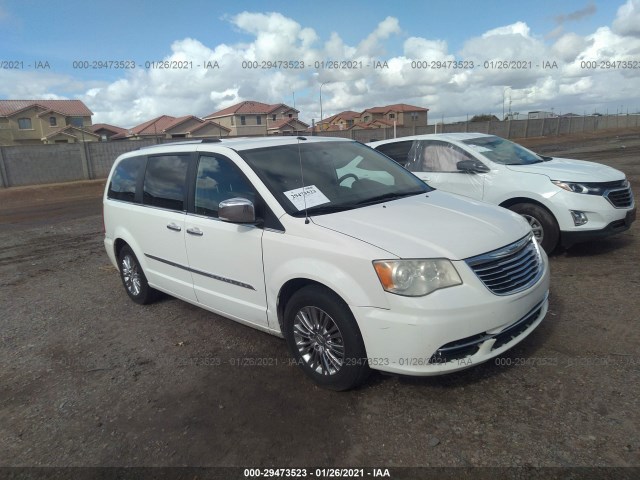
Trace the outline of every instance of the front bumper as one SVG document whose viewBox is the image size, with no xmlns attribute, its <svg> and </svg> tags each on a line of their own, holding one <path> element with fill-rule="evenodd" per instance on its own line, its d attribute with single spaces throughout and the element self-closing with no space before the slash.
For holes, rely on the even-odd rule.
<svg viewBox="0 0 640 480">
<path fill-rule="evenodd" d="M 481 284 L 471 270 L 457 269 L 463 278 L 463 285 L 438 291 L 426 297 L 415 298 L 399 297 L 390 299 L 391 306 L 389 310 L 372 307 L 351 307 L 362 333 L 370 367 L 384 372 L 421 376 L 444 374 L 468 368 L 498 356 L 524 339 L 541 323 L 548 309 L 549 271 L 545 258 L 545 272 L 538 282 L 528 290 L 513 295 L 501 296 L 494 295 Z"/>
<path fill-rule="evenodd" d="M 561 231 L 561 243 L 564 248 L 569 247 L 577 243 L 605 237 L 623 232 L 629 229 L 634 221 L 636 220 L 636 208 L 634 207 L 633 209 L 624 211 L 624 218 L 613 221 L 601 229 L 595 230 L 581 230 Z"/>
</svg>

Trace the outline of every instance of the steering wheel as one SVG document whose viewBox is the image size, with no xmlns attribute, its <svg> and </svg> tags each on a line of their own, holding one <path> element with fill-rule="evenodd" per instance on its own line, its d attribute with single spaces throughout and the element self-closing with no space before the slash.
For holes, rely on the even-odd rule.
<svg viewBox="0 0 640 480">
<path fill-rule="evenodd" d="M 352 177 L 355 181 L 358 181 L 360 179 L 355 174 L 351 173 L 347 173 L 339 178 L 338 180 L 338 184 L 341 185 L 343 181 L 347 179 Z"/>
</svg>

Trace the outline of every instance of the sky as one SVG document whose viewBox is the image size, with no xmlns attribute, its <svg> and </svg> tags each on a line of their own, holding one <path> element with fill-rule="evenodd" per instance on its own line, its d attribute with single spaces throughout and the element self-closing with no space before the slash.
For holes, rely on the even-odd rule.
<svg viewBox="0 0 640 480">
<path fill-rule="evenodd" d="M 162 114 L 203 116 L 245 100 L 287 104 L 300 110 L 299 119 L 309 123 L 345 110 L 358 110 L 400 102 L 429 108 L 430 122 L 460 120 L 474 115 L 543 110 L 559 113 L 640 113 L 640 0 L 440 1 L 325 0 L 318 2 L 250 1 L 219 2 L 200 0 L 166 1 L 112 0 L 108 2 L 21 0 L 0 0 L 0 99 L 81 99 L 94 113 L 93 122 L 112 124 L 128 128 Z"/>
</svg>

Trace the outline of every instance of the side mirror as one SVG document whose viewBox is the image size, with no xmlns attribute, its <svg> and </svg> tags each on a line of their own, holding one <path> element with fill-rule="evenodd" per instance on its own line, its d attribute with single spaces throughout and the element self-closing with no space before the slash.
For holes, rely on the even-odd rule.
<svg viewBox="0 0 640 480">
<path fill-rule="evenodd" d="M 490 171 L 490 170 L 486 165 L 481 162 L 477 160 L 460 160 L 456 165 L 457 169 L 463 172 L 468 173 L 486 173 Z"/>
<path fill-rule="evenodd" d="M 244 224 L 245 223 L 255 223 L 255 211 L 253 203 L 247 199 L 238 197 L 225 200 L 219 203 L 218 216 L 219 219 L 227 222 Z"/>
</svg>

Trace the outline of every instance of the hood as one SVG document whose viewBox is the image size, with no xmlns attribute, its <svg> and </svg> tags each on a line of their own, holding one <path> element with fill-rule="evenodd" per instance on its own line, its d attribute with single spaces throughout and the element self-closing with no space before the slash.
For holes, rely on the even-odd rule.
<svg viewBox="0 0 640 480">
<path fill-rule="evenodd" d="M 558 180 L 572 182 L 610 182 L 624 179 L 624 173 L 611 167 L 597 163 L 585 161 L 559 158 L 553 158 L 552 160 L 541 163 L 529 165 L 506 165 L 509 170 L 520 172 L 540 174 L 548 176 L 552 180 Z"/>
<path fill-rule="evenodd" d="M 342 212 L 311 217 L 315 224 L 355 238 L 383 249 L 400 258 L 444 258 L 459 260 L 487 252 L 509 244 L 521 238 L 530 232 L 530 227 L 522 217 L 505 209 L 482 202 L 478 202 L 456 195 L 438 191 L 428 193 Z"/>
</svg>

